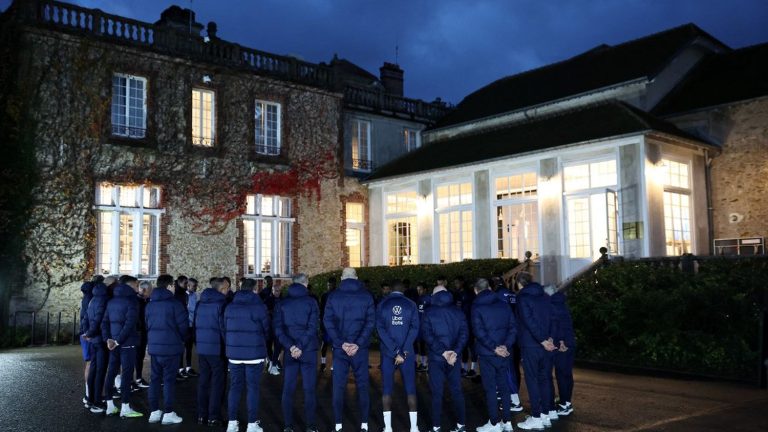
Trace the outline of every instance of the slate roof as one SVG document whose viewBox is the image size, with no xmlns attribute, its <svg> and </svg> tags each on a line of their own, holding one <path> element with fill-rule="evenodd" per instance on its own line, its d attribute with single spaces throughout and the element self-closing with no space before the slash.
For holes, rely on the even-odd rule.
<svg viewBox="0 0 768 432">
<path fill-rule="evenodd" d="M 768 42 L 719 54 L 712 54 L 693 69 L 683 81 L 653 109 L 653 113 L 662 116 L 668 116 L 739 101 L 751 99 L 768 95 Z"/>
<path fill-rule="evenodd" d="M 670 62 L 678 52 L 701 37 L 728 50 L 723 44 L 693 24 L 688 24 L 614 46 L 601 45 L 572 58 L 536 69 L 500 79 L 468 95 L 458 104 L 456 109 L 438 122 L 433 129 L 466 122 L 531 106 L 643 78 L 652 78 Z"/>
<path fill-rule="evenodd" d="M 377 169 L 365 181 L 371 181 L 442 168 L 459 166 L 572 144 L 613 137 L 656 131 L 674 135 L 690 140 L 701 142 L 699 138 L 690 135 L 668 122 L 659 119 L 626 103 L 617 101 L 610 101 L 548 116 L 473 135 L 463 136 L 423 146 Z"/>
</svg>

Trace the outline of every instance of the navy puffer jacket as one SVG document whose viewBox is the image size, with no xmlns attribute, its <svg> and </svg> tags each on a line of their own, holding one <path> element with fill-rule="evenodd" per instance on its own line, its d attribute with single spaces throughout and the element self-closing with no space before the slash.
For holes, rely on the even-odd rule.
<svg viewBox="0 0 768 432">
<path fill-rule="evenodd" d="M 468 325 L 463 311 L 455 305 L 452 294 L 447 291 L 442 291 L 432 295 L 430 307 L 426 309 L 421 326 L 421 334 L 428 346 L 430 362 L 436 361 L 447 362 L 442 356 L 444 351 L 453 351 L 460 355 L 468 340 Z"/>
<path fill-rule="evenodd" d="M 323 323 L 335 350 L 340 349 L 344 343 L 354 343 L 362 349 L 368 349 L 375 324 L 375 309 L 372 295 L 364 288 L 361 282 L 356 279 L 345 279 L 340 283 L 339 287 L 329 294 L 324 313 Z"/>
<path fill-rule="evenodd" d="M 559 346 L 559 342 L 563 341 L 568 348 L 572 348 L 576 346 L 575 336 L 572 319 L 569 309 L 566 302 L 566 297 L 563 292 L 557 292 L 550 297 L 553 313 L 551 325 L 552 329 L 552 335 L 555 345 Z"/>
<path fill-rule="evenodd" d="M 137 329 L 138 321 L 139 307 L 136 293 L 130 285 L 120 284 L 114 289 L 113 296 L 107 303 L 105 313 L 102 322 L 102 336 L 104 340 L 113 339 L 121 346 L 137 346 L 140 342 L 139 334 Z"/>
<path fill-rule="evenodd" d="M 505 346 L 510 353 L 516 340 L 517 331 L 515 317 L 507 303 L 503 302 L 495 293 L 488 289 L 479 293 L 473 302 L 471 315 L 473 332 L 475 336 L 475 351 L 480 355 L 495 356 L 495 348 L 499 346 Z"/>
<path fill-rule="evenodd" d="M 145 310 L 148 342 L 147 347 L 149 355 L 168 356 L 182 355 L 184 351 L 184 342 L 189 325 L 187 313 L 182 304 L 175 299 L 173 293 L 166 288 L 155 288 L 150 295 L 150 301 Z"/>
<path fill-rule="evenodd" d="M 104 342 L 101 336 L 101 326 L 105 311 L 108 298 L 108 292 L 107 288 L 104 284 L 100 283 L 95 285 L 92 291 L 93 296 L 87 307 L 87 314 L 88 326 L 85 333 L 86 337 L 91 338 L 91 343 L 99 343 Z"/>
<path fill-rule="evenodd" d="M 232 303 L 226 307 L 224 315 L 225 319 L 225 332 L 226 356 L 231 360 L 252 360 L 263 359 L 267 357 L 266 342 L 270 329 L 270 323 L 268 310 L 257 294 L 249 290 L 235 292 Z"/>
<path fill-rule="evenodd" d="M 197 351 L 199 355 L 205 355 L 218 356 L 223 354 L 224 326 L 224 311 L 226 304 L 226 296 L 213 288 L 208 288 L 202 291 L 201 295 L 196 307 L 194 322 L 195 333 L 195 337 L 197 345 Z"/>
<path fill-rule="evenodd" d="M 83 297 L 81 301 L 80 314 L 80 323 L 79 334 L 84 334 L 87 332 L 89 324 L 87 313 L 88 306 L 93 296 L 92 292 L 94 285 L 92 282 L 86 282 L 82 284 L 80 289 L 83 294 Z"/>
<path fill-rule="evenodd" d="M 538 347 L 544 349 L 540 344 L 551 336 L 551 316 L 552 312 L 549 298 L 544 291 L 541 285 L 532 281 L 522 289 L 517 295 L 517 320 L 519 331 L 519 345 L 522 347 Z"/>
<path fill-rule="evenodd" d="M 310 296 L 307 288 L 303 284 L 294 283 L 287 288 L 287 297 L 276 304 L 274 315 L 274 328 L 276 336 L 282 346 L 286 349 L 286 354 L 293 345 L 302 350 L 302 356 L 306 353 L 315 353 L 318 349 L 319 308 L 316 301 Z"/>
<path fill-rule="evenodd" d="M 414 343 L 419 334 L 420 320 L 417 305 L 402 293 L 395 291 L 381 301 L 378 306 L 376 314 L 376 325 L 381 345 L 381 354 L 392 359 L 398 355 L 405 356 L 412 353 Z"/>
</svg>

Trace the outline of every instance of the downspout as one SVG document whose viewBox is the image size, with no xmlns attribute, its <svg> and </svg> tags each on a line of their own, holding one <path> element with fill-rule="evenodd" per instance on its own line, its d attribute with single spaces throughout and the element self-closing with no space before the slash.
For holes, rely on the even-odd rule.
<svg viewBox="0 0 768 432">
<path fill-rule="evenodd" d="M 708 247 L 709 255 L 714 255 L 714 235 L 713 214 L 714 212 L 712 198 L 712 189 L 711 166 L 712 158 L 710 158 L 708 150 L 704 148 L 705 166 L 705 175 L 706 197 L 708 228 Z"/>
</svg>

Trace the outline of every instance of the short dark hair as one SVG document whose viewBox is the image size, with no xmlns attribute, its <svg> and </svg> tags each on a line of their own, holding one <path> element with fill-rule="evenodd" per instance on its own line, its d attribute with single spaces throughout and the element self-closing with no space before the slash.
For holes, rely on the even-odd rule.
<svg viewBox="0 0 768 432">
<path fill-rule="evenodd" d="M 221 277 L 222 280 L 227 282 L 230 286 L 230 287 L 232 286 L 231 279 L 229 277 L 225 276 Z"/>
<path fill-rule="evenodd" d="M 174 280 L 172 276 L 167 274 L 164 274 L 157 277 L 156 284 L 157 288 L 166 288 L 170 285 L 173 284 Z"/>
<path fill-rule="evenodd" d="M 213 277 L 215 278 L 211 278 L 209 282 L 211 287 L 212 288 L 218 291 L 223 283 L 223 279 L 221 278 Z"/>
<path fill-rule="evenodd" d="M 268 276 L 270 275 L 264 277 L 264 279 L 265 281 L 270 280 L 270 281 L 273 280 L 272 276 Z"/>
<path fill-rule="evenodd" d="M 436 281 L 446 281 L 448 280 L 446 276 L 441 274 L 437 276 Z"/>
<path fill-rule="evenodd" d="M 257 283 L 256 279 L 246 278 L 242 283 L 240 287 L 240 291 L 244 291 L 251 290 L 251 291 L 256 287 Z"/>
<path fill-rule="evenodd" d="M 393 291 L 402 292 L 405 290 L 405 285 L 403 282 L 403 281 L 396 280 L 392 282 L 392 289 Z"/>
<path fill-rule="evenodd" d="M 94 275 L 92 279 L 92 282 L 97 283 L 102 283 L 104 280 L 104 276 L 102 275 Z"/>
<path fill-rule="evenodd" d="M 197 285 L 199 284 L 197 279 L 193 278 L 189 278 L 188 281 L 189 283 L 193 283 L 193 284 Z"/>
<path fill-rule="evenodd" d="M 209 279 L 209 285 L 213 285 L 214 281 L 220 278 L 216 277 L 212 277 L 210 278 Z"/>
<path fill-rule="evenodd" d="M 121 275 L 117 281 L 121 284 L 126 284 L 134 282 L 137 282 L 138 280 L 137 278 L 130 275 Z"/>
</svg>

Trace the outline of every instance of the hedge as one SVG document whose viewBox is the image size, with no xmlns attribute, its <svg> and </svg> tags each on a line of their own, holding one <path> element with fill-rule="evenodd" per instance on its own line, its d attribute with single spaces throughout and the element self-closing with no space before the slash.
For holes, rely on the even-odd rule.
<svg viewBox="0 0 768 432">
<path fill-rule="evenodd" d="M 381 283 L 408 279 L 413 287 L 419 282 L 426 282 L 428 287 L 433 287 L 438 276 L 445 276 L 450 280 L 458 276 L 462 276 L 468 280 L 484 277 L 488 278 L 496 274 L 505 272 L 518 265 L 518 261 L 514 259 L 477 259 L 445 264 L 430 264 L 395 266 L 378 266 L 357 268 L 358 280 L 369 280 L 369 287 L 374 294 L 379 294 Z M 310 278 L 310 285 L 314 293 L 320 295 L 325 289 L 328 278 L 335 277 L 338 283 L 341 273 L 341 269 L 335 271 L 318 274 Z"/>
<path fill-rule="evenodd" d="M 583 359 L 717 376 L 743 380 L 756 380 L 759 368 L 759 329 L 768 278 L 768 259 L 763 257 L 739 260 L 712 259 L 699 262 L 698 272 L 694 274 L 685 273 L 675 267 L 656 266 L 642 262 L 615 263 L 575 283 L 568 294 L 578 343 L 577 356 Z"/>
</svg>

